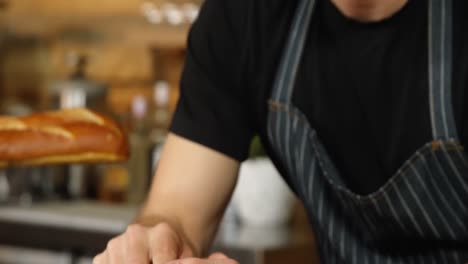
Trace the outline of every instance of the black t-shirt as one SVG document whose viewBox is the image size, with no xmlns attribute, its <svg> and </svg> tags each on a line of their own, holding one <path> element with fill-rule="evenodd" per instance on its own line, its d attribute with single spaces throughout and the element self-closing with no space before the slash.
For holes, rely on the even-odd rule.
<svg viewBox="0 0 468 264">
<path fill-rule="evenodd" d="M 363 23 L 347 18 L 328 0 L 319 0 L 313 16 L 293 95 L 293 103 L 304 112 L 321 139 L 349 187 L 356 192 L 364 194 L 374 191 L 393 175 L 402 164 L 419 148 L 432 139 L 431 133 L 428 92 L 427 1 L 409 0 L 405 7 L 391 17 L 379 22 Z M 298 0 L 206 0 L 199 17 L 189 35 L 186 63 L 181 82 L 181 96 L 171 129 L 175 133 L 239 160 L 245 160 L 252 135 L 258 133 L 276 164 L 288 182 L 293 175 L 287 175 L 268 142 L 266 130 L 267 104 L 295 9 Z M 468 3 L 464 1 L 454 1 L 454 44 L 453 103 L 457 127 L 462 143 L 468 143 L 468 102 L 468 93 L 464 92 L 468 84 Z"/>
</svg>

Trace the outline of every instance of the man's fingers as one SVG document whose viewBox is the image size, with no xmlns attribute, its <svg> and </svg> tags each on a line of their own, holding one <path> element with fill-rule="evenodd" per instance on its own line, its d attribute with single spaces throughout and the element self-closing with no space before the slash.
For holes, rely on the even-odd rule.
<svg viewBox="0 0 468 264">
<path fill-rule="evenodd" d="M 192 252 L 183 242 L 176 232 L 168 224 L 162 223 L 151 228 L 138 225 L 131 225 L 127 228 L 126 232 L 110 241 L 109 242 L 105 251 L 93 259 L 93 264 L 113 264 L 128 263 L 147 264 L 151 262 L 154 264 L 165 264 L 170 261 L 175 260 L 182 256 L 192 256 L 190 253 Z"/>
<path fill-rule="evenodd" d="M 211 255 L 208 259 L 190 258 L 189 258 L 172 261 L 165 264 L 239 264 L 238 262 L 225 256 L 226 255 L 219 253 L 218 253 Z"/>
<path fill-rule="evenodd" d="M 139 225 L 129 225 L 125 233 L 124 245 L 125 251 L 125 263 L 145 263 L 143 264 L 149 263 L 150 257 L 148 246 L 148 236 L 146 232 L 148 229 Z"/>
<path fill-rule="evenodd" d="M 172 261 L 165 264 L 240 264 L 236 261 L 231 259 L 202 259 L 190 258 L 186 258 L 188 259 L 184 259 Z"/>
<path fill-rule="evenodd" d="M 230 259 L 227 256 L 222 253 L 218 252 L 216 253 L 214 253 L 209 256 L 209 259 Z"/>
<path fill-rule="evenodd" d="M 122 237 L 116 237 L 108 242 L 105 254 L 105 257 L 107 260 L 106 264 L 121 264 L 125 263 L 124 256 L 124 249 L 125 251 L 122 241 Z"/>
<path fill-rule="evenodd" d="M 96 256 L 95 256 L 92 263 L 95 264 L 105 264 L 107 263 L 106 256 L 105 252 L 104 252 L 100 254 Z"/>
<path fill-rule="evenodd" d="M 177 259 L 180 251 L 179 247 L 181 243 L 178 236 L 168 224 L 162 223 L 151 229 L 149 233 L 149 241 L 150 253 L 153 264 L 165 264 L 170 261 Z"/>
</svg>

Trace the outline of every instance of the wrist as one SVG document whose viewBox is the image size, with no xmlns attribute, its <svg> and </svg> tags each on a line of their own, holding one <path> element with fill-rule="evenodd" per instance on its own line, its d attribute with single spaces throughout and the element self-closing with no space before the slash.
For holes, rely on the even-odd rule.
<svg viewBox="0 0 468 264">
<path fill-rule="evenodd" d="M 166 214 L 162 214 L 152 213 L 142 211 L 134 220 L 133 223 L 146 227 L 150 228 L 158 225 L 159 224 L 167 224 L 176 232 L 183 244 L 183 249 L 180 250 L 184 252 L 184 257 L 200 257 L 202 254 L 202 247 L 201 243 L 196 243 L 197 240 L 189 236 L 186 228 L 179 219 L 178 217 L 170 217 Z M 187 255 L 187 250 L 191 252 Z"/>
</svg>

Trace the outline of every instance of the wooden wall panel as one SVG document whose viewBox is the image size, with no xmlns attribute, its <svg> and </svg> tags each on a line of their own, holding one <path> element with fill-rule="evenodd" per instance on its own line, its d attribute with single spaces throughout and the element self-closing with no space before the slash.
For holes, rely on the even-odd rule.
<svg viewBox="0 0 468 264">
<path fill-rule="evenodd" d="M 71 69 L 67 62 L 67 57 L 72 53 L 84 55 L 88 58 L 87 74 L 92 79 L 104 82 L 115 82 L 113 83 L 149 80 L 153 78 L 152 61 L 151 53 L 149 49 L 140 46 L 126 45 L 122 45 L 118 43 L 100 42 L 83 43 L 69 42 L 57 42 L 51 44 L 50 66 L 54 78 L 65 78 L 70 75 Z"/>
<path fill-rule="evenodd" d="M 17 40 L 14 43 L 8 42 L 4 44 L 4 51 L 3 62 L 0 66 L 0 70 L 3 76 L 2 89 L 3 94 L 5 97 L 22 99 L 26 101 L 34 104 L 38 103 L 38 98 L 41 98 L 42 92 L 45 88 L 46 79 L 48 68 L 44 67 L 47 63 L 48 52 L 47 47 L 38 41 L 27 39 Z"/>
<path fill-rule="evenodd" d="M 38 0 L 16 0 L 12 1 L 10 0 L 9 3 L 8 12 L 12 15 L 24 15 L 47 16 L 54 16 L 69 15 L 71 14 L 76 17 L 83 16 L 81 17 L 101 16 L 122 16 L 139 14 L 139 8 L 142 1 L 140 0 Z"/>
<path fill-rule="evenodd" d="M 96 16 L 100 17 L 107 16 L 129 16 L 140 15 L 141 10 L 141 6 L 144 0 L 0 0 L 8 2 L 8 6 L 9 12 L 13 15 L 26 15 L 49 16 L 72 15 L 76 17 L 91 17 Z M 174 3 L 183 3 L 188 2 L 201 3 L 201 0 L 170 0 Z M 167 2 L 166 0 L 149 0 L 157 5 Z"/>
<path fill-rule="evenodd" d="M 67 78 L 72 70 L 67 64 L 67 54 L 73 52 L 85 55 L 90 59 L 87 69 L 88 78 L 106 83 L 113 89 L 110 101 L 122 109 L 127 109 L 132 94 L 150 94 L 151 87 L 160 74 L 161 68 L 154 55 L 156 50 L 166 50 L 163 57 L 164 73 L 163 79 L 168 80 L 174 91 L 171 95 L 171 101 L 175 102 L 178 97 L 178 83 L 182 66 L 188 26 L 177 27 L 155 26 L 147 22 L 141 13 L 142 0 L 9 0 L 8 10 L 0 12 L 0 20 L 6 21 L 3 25 L 18 39 L 35 39 L 44 45 L 42 55 L 37 57 L 33 47 L 24 47 L 24 51 L 18 52 L 13 41 L 11 50 L 1 70 L 5 75 L 4 86 L 9 96 L 35 90 L 39 98 L 47 98 L 44 94 L 52 81 Z M 124 93 L 122 89 L 129 89 Z M 185 2 L 191 0 L 179 0 Z"/>
<path fill-rule="evenodd" d="M 174 27 L 166 25 L 152 25 L 147 21 L 142 12 L 141 7 L 144 0 L 26 0 L 9 1 L 8 8 L 0 14 L 0 21 L 5 21 L 1 24 L 14 34 L 52 39 L 74 36 L 80 34 L 94 34 L 101 38 L 111 38 L 118 42 L 131 42 L 135 44 L 171 47 L 184 47 L 189 25 Z M 185 2 L 193 0 L 181 0 L 178 2 Z M 152 0 L 157 3 L 163 0 Z"/>
</svg>

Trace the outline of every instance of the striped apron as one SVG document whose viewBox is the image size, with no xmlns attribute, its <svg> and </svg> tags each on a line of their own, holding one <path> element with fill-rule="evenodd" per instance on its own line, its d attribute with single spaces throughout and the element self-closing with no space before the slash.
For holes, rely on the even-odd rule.
<svg viewBox="0 0 468 264">
<path fill-rule="evenodd" d="M 274 151 L 291 177 L 291 184 L 306 207 L 315 233 L 322 264 L 347 263 L 355 264 L 382 263 L 460 264 L 468 262 L 468 157 L 459 142 L 451 102 L 452 42 L 452 0 L 429 0 L 429 63 L 428 67 L 431 123 L 433 139 L 414 153 L 387 182 L 376 191 L 368 195 L 360 195 L 352 192 L 346 185 L 315 131 L 309 124 L 305 115 L 292 104 L 291 97 L 311 18 L 315 4 L 315 0 L 299 0 L 295 16 L 269 102 L 268 125 L 268 137 Z"/>
</svg>

